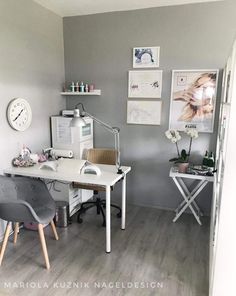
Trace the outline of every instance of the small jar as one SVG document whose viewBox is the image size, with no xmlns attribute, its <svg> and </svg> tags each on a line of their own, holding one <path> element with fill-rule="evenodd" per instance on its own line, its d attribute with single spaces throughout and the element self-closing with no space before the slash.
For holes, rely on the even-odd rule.
<svg viewBox="0 0 236 296">
<path fill-rule="evenodd" d="M 93 92 L 95 87 L 94 88 L 94 84 L 90 84 L 89 87 L 88 91 L 91 92 Z"/>
</svg>

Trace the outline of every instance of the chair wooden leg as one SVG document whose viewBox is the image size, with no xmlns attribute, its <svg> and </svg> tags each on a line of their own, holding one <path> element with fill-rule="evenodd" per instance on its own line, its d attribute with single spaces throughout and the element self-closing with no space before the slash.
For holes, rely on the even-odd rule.
<svg viewBox="0 0 236 296">
<path fill-rule="evenodd" d="M 15 223 L 14 236 L 14 240 L 13 241 L 15 245 L 17 241 L 17 238 L 19 230 L 19 222 L 17 222 Z"/>
<path fill-rule="evenodd" d="M 59 239 L 55 225 L 53 219 L 50 223 L 52 228 L 52 230 L 54 234 L 56 240 L 58 240 Z"/>
<path fill-rule="evenodd" d="M 42 248 L 45 261 L 46 265 L 46 268 L 49 269 L 50 269 L 50 265 L 48 255 L 46 243 L 44 233 L 43 226 L 42 224 L 38 224 L 38 228 L 41 244 Z"/>
<path fill-rule="evenodd" d="M 7 222 L 7 224 L 5 232 L 3 241 L 0 253 L 0 266 L 1 266 L 3 258 L 7 244 L 9 236 L 11 229 L 11 223 L 9 222 Z"/>
</svg>

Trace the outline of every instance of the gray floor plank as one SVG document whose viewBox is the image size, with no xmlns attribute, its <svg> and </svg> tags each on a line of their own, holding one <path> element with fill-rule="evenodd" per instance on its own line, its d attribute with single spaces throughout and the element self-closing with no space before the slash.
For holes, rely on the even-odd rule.
<svg viewBox="0 0 236 296">
<path fill-rule="evenodd" d="M 78 224 L 74 221 L 68 228 L 58 230 L 60 241 L 54 241 L 50 226 L 45 231 L 46 240 L 52 269 L 48 272 L 44 267 L 44 263 L 38 237 L 38 233 L 21 229 L 16 247 L 12 242 L 12 237 L 10 239 L 0 272 L 0 295 L 30 295 L 34 296 L 47 295 L 83 295 L 88 296 L 92 295 L 107 296 L 114 295 L 118 296 L 125 295 L 146 296 L 150 295 L 171 296 L 208 296 L 208 258 L 209 218 L 203 218 L 203 225 L 199 226 L 192 215 L 184 214 L 176 223 L 172 222 L 174 213 L 155 209 L 135 206 L 129 206 L 127 216 L 127 227 L 125 231 L 120 231 L 120 221 L 113 212 L 112 225 L 112 254 L 105 254 L 105 228 L 101 227 L 102 219 L 93 210 L 84 215 L 84 224 Z"/>
</svg>

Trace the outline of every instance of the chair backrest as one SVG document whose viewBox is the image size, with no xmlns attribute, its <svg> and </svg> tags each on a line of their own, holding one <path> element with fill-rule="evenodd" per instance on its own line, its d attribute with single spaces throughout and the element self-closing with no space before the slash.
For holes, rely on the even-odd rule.
<svg viewBox="0 0 236 296">
<path fill-rule="evenodd" d="M 116 163 L 117 151 L 114 149 L 92 148 L 94 149 L 89 149 L 87 152 L 87 160 L 93 163 L 102 164 L 115 165 Z"/>
<path fill-rule="evenodd" d="M 0 176 L 0 201 L 3 200 L 17 200 L 18 196 L 17 195 L 17 189 L 14 180 L 14 178 L 10 178 L 5 176 Z"/>
<path fill-rule="evenodd" d="M 18 222 L 36 222 L 41 223 L 38 213 L 43 211 L 45 214 L 43 217 L 43 219 L 47 217 L 48 210 L 53 213 L 55 210 L 55 203 L 44 182 L 40 180 L 31 178 L 23 177 L 12 177 L 0 176 L 0 218 L 7 221 Z"/>
</svg>

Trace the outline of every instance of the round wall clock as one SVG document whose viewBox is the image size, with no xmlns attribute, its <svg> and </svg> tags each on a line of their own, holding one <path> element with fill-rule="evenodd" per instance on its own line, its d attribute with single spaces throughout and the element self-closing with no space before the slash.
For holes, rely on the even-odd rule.
<svg viewBox="0 0 236 296">
<path fill-rule="evenodd" d="M 24 99 L 20 98 L 16 98 L 11 101 L 8 106 L 7 113 L 7 117 L 8 121 L 12 128 L 19 131 L 23 131 L 27 129 L 30 125 L 32 120 L 32 113 L 31 108 L 28 102 Z"/>
</svg>

